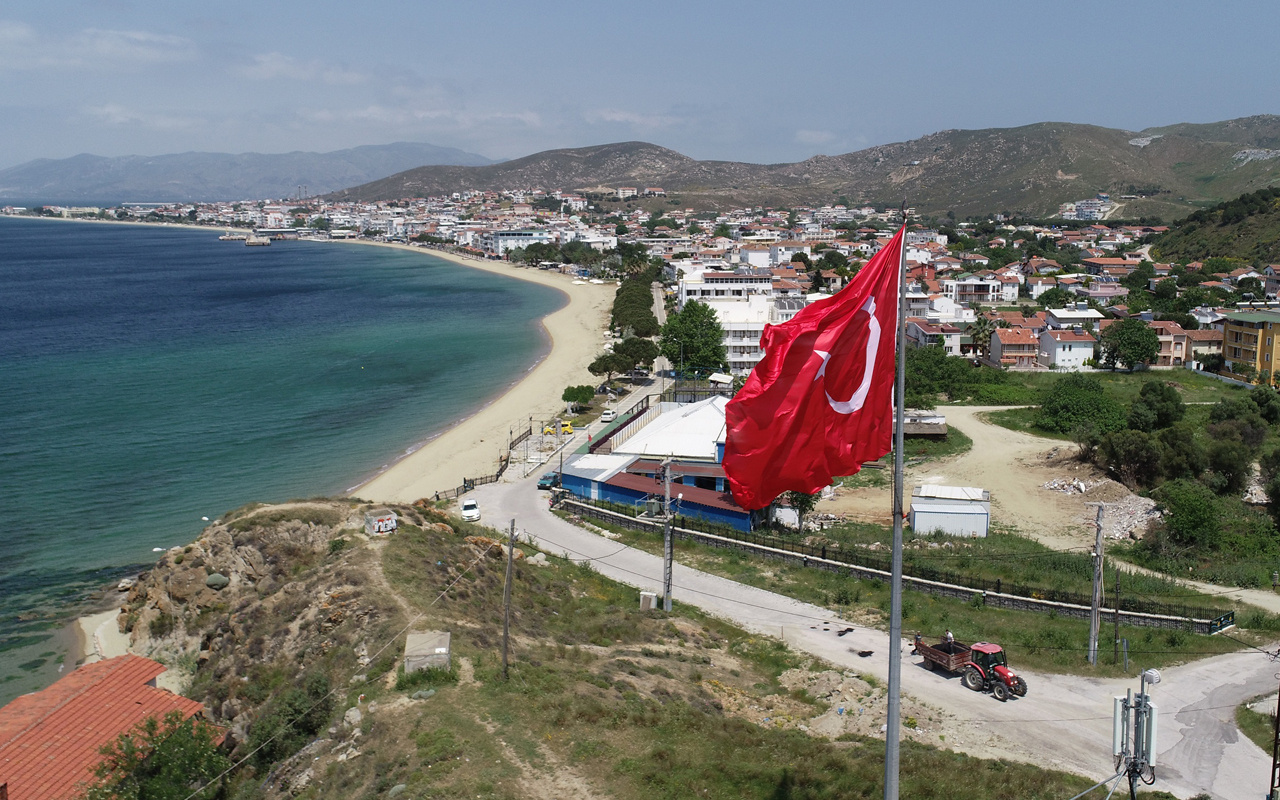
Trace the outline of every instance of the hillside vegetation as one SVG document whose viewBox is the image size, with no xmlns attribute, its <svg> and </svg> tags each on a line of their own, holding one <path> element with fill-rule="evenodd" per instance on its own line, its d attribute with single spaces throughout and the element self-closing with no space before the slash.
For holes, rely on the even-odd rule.
<svg viewBox="0 0 1280 800">
<path fill-rule="evenodd" d="M 836 156 L 820 155 L 799 163 L 763 165 L 723 161 L 699 161 L 650 143 L 630 142 L 544 152 L 500 164 L 478 167 L 421 167 L 332 194 L 331 199 L 381 200 L 473 190 L 499 190 L 519 187 L 607 192 L 620 185 L 660 186 L 684 204 L 697 206 L 822 204 L 840 201 L 896 205 L 904 199 L 923 213 L 954 212 L 961 217 L 1007 211 L 1040 218 L 1056 213 L 1059 204 L 1108 192 L 1121 202 L 1123 217 L 1162 216 L 1166 218 L 1280 182 L 1280 150 L 1270 149 L 1280 141 L 1280 116 L 1259 116 L 1205 125 L 1179 125 L 1137 133 L 1072 123 L 1040 123 L 1017 128 L 943 131 L 916 139 Z"/>
<path fill-rule="evenodd" d="M 602 577 L 587 565 L 520 552 L 514 574 L 510 676 L 504 680 L 501 662 L 504 551 L 481 531 L 426 507 L 397 506 L 402 528 L 393 536 L 367 541 L 358 528 L 366 507 L 354 500 L 317 501 L 241 509 L 213 525 L 192 546 L 167 553 L 130 594 L 120 623 L 132 632 L 134 648 L 165 660 L 187 674 L 188 694 L 206 703 L 211 721 L 229 728 L 236 766 L 219 795 L 240 800 L 294 797 L 342 800 L 384 798 L 663 798 L 874 797 L 880 795 L 884 746 L 875 738 L 882 720 L 886 691 L 877 679 L 830 668 L 685 607 L 672 614 L 637 611 L 636 592 Z M 902 792 L 907 797 L 1061 798 L 1084 790 L 1090 780 L 1008 761 L 979 759 L 946 749 L 986 741 L 939 709 L 906 699 L 903 710 Z M 444 630 L 452 633 L 452 669 L 404 675 L 400 661 L 407 630 Z M 214 571 L 231 579 L 223 589 L 208 588 Z"/>
<path fill-rule="evenodd" d="M 1153 244 L 1152 255 L 1164 261 L 1186 262 L 1211 258 L 1232 258 L 1258 265 L 1280 262 L 1280 187 L 1260 190 L 1194 213 L 1174 225 L 1170 231 L 1160 236 Z"/>
</svg>

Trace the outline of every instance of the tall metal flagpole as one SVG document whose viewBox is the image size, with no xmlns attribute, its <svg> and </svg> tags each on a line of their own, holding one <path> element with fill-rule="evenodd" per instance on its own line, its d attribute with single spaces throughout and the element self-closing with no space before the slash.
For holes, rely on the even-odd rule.
<svg viewBox="0 0 1280 800">
<path fill-rule="evenodd" d="M 899 755 L 902 621 L 903 508 L 905 359 L 906 355 L 905 244 L 906 206 L 904 201 L 902 208 L 903 239 L 900 246 L 896 382 L 894 396 L 895 415 L 894 438 L 894 485 L 892 567 L 890 610 L 888 693 L 884 795 L 884 800 L 897 800 L 899 789 Z"/>
</svg>

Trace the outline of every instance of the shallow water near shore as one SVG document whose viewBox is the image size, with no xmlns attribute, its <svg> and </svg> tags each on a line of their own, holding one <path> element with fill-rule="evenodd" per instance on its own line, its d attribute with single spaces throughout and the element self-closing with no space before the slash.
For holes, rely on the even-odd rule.
<svg viewBox="0 0 1280 800">
<path fill-rule="evenodd" d="M 101 598 L 102 587 L 155 561 L 154 548 L 186 544 L 212 519 L 247 502 L 339 494 L 503 391 L 549 347 L 538 321 L 564 302 L 552 289 L 465 269 L 423 253 L 312 242 L 279 242 L 258 249 L 216 239 L 220 232 L 0 219 L 0 704 L 53 680 L 66 649 L 55 634 L 68 618 Z"/>
</svg>

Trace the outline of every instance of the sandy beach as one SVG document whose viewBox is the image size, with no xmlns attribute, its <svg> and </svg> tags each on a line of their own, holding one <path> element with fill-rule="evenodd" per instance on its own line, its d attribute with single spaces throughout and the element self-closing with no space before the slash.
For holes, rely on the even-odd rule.
<svg viewBox="0 0 1280 800">
<path fill-rule="evenodd" d="M 352 489 L 348 494 L 374 502 L 411 502 L 460 485 L 462 479 L 494 473 L 499 455 L 504 452 L 510 431 L 522 431 L 528 428 L 530 417 L 537 423 L 562 413 L 565 405 L 560 398 L 565 386 L 593 383 L 595 379 L 586 368 L 603 350 L 603 332 L 607 329 L 609 313 L 617 284 L 576 283 L 567 275 L 514 266 L 506 262 L 480 260 L 441 251 L 393 244 L 364 242 L 355 244 L 391 247 L 436 257 L 469 267 L 554 288 L 567 295 L 568 304 L 542 320 L 552 342 L 549 354 L 524 376 L 512 376 L 512 385 L 502 395 L 471 416 L 457 423 L 365 483 Z"/>
</svg>

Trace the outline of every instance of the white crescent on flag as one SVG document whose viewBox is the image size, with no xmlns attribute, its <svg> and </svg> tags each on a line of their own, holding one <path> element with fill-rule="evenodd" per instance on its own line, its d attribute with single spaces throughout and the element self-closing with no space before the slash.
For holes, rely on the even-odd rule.
<svg viewBox="0 0 1280 800">
<path fill-rule="evenodd" d="M 829 405 L 835 412 L 846 415 L 856 412 L 864 405 L 871 386 L 879 343 L 881 328 L 875 313 L 876 307 L 874 297 L 869 297 L 860 310 L 869 312 L 869 334 L 866 347 L 864 374 L 859 387 L 847 401 L 838 401 L 826 392 Z M 822 358 L 822 364 L 814 378 L 815 381 L 825 375 L 830 352 L 815 350 L 813 351 Z"/>
</svg>

